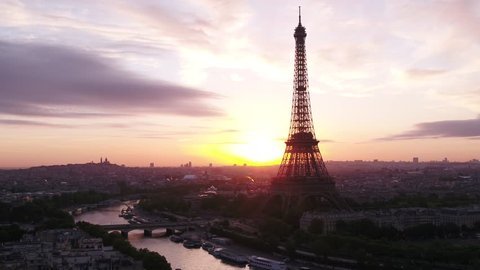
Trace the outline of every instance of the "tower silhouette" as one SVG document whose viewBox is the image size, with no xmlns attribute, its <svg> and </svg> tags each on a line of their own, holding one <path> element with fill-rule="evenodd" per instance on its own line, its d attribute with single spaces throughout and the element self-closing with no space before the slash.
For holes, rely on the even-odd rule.
<svg viewBox="0 0 480 270">
<path fill-rule="evenodd" d="M 301 202 L 309 197 L 319 198 L 323 201 L 328 201 L 332 205 L 338 208 L 347 208 L 345 204 L 338 195 L 335 189 L 335 182 L 328 172 L 318 146 L 319 141 L 316 139 L 312 117 L 308 84 L 307 62 L 306 58 L 305 41 L 307 35 L 305 27 L 301 23 L 301 15 L 299 6 L 299 22 L 294 32 L 295 44 L 294 80 L 292 106 L 290 126 L 288 138 L 286 142 L 286 148 L 276 177 L 272 178 L 271 188 L 272 192 L 277 195 L 281 195 L 285 198 L 282 200 L 283 208 L 291 207 L 292 201 Z"/>
</svg>

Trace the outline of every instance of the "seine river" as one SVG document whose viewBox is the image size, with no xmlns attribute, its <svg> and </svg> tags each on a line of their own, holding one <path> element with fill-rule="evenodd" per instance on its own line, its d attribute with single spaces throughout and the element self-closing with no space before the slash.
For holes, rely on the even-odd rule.
<svg viewBox="0 0 480 270">
<path fill-rule="evenodd" d="M 155 251 L 166 257 L 173 269 L 192 270 L 203 270 L 207 269 L 211 270 L 248 269 L 248 267 L 242 267 L 229 265 L 214 257 L 202 249 L 190 249 L 184 248 L 182 244 L 172 242 L 166 237 L 155 237 L 155 232 L 153 237 L 143 237 L 143 230 L 134 230 L 129 232 L 128 241 L 137 248 L 146 248 L 152 251 Z M 118 205 L 95 210 L 84 213 L 75 217 L 75 221 L 85 221 L 90 223 L 103 225 L 108 224 L 124 224 L 128 223 L 125 219 L 118 216 L 124 205 L 120 204 Z"/>
</svg>

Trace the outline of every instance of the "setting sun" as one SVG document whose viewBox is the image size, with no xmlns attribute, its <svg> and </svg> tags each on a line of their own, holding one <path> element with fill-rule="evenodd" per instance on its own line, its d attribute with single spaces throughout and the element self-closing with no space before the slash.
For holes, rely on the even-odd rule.
<svg viewBox="0 0 480 270">
<path fill-rule="evenodd" d="M 243 143 L 235 144 L 230 145 L 230 151 L 235 155 L 246 159 L 258 165 L 263 164 L 273 164 L 279 163 L 283 153 L 284 149 L 284 143 L 274 139 L 270 139 L 265 136 L 262 136 L 257 134 L 253 134 L 248 136 L 247 143 Z"/>
</svg>

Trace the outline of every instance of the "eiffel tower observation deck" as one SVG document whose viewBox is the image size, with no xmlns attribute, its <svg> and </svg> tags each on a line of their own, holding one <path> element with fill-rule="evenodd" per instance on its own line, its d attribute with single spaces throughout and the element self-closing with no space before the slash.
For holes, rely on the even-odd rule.
<svg viewBox="0 0 480 270">
<path fill-rule="evenodd" d="M 307 60 L 306 56 L 305 41 L 307 35 L 305 27 L 301 24 L 301 15 L 299 6 L 299 22 L 294 32 L 295 44 L 295 53 L 293 95 L 290 126 L 288 138 L 286 142 L 286 148 L 276 177 L 272 178 L 271 189 L 273 193 L 280 193 L 298 196 L 318 195 L 327 199 L 334 204 L 338 204 L 337 195 L 333 178 L 329 175 L 318 146 L 319 142 L 316 137 L 313 123 L 308 86 Z"/>
</svg>

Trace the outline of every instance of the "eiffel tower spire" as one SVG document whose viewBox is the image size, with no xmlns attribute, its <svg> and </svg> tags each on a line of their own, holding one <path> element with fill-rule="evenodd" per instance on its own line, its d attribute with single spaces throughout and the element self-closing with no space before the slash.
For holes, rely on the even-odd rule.
<svg viewBox="0 0 480 270">
<path fill-rule="evenodd" d="M 301 15 L 299 6 L 299 22 L 294 32 L 295 44 L 295 57 L 294 72 L 293 95 L 290 128 L 285 150 L 281 164 L 277 175 L 277 179 L 284 178 L 315 178 L 319 180 L 331 181 L 318 146 L 319 141 L 316 139 L 312 117 L 309 92 L 308 89 L 308 81 L 307 62 L 305 46 L 306 30 L 301 23 Z"/>
<path fill-rule="evenodd" d="M 299 6 L 299 25 L 301 25 L 301 6 Z"/>
</svg>

